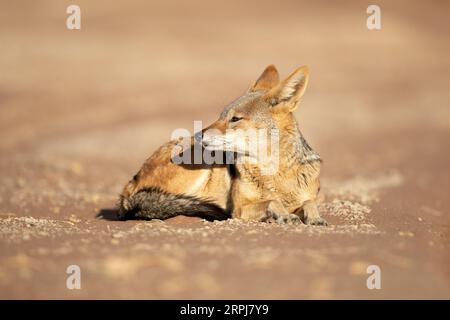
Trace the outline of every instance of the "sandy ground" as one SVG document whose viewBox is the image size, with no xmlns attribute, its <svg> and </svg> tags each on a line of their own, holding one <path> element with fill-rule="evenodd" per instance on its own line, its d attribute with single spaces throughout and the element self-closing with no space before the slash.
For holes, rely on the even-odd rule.
<svg viewBox="0 0 450 320">
<path fill-rule="evenodd" d="M 83 29 L 69 32 L 65 27 L 67 1 L 47 1 L 1 2 L 0 11 L 0 298 L 151 298 L 238 298 L 311 299 L 450 298 L 449 144 L 450 136 L 450 57 L 448 2 L 378 2 L 382 10 L 382 30 L 370 32 L 366 27 L 366 2 L 290 2 L 266 4 L 260 2 L 170 1 L 80 1 Z M 324 159 L 320 211 L 331 225 L 327 227 L 289 226 L 234 221 L 207 222 L 197 218 L 178 217 L 167 221 L 115 221 L 114 206 L 121 188 L 146 158 L 178 128 L 193 129 L 193 120 L 213 121 L 227 102 L 240 95 L 269 63 L 275 63 L 284 76 L 301 64 L 309 64 L 312 74 L 309 88 L 297 114 L 303 134 Z M 72 264 L 80 265 L 82 290 L 66 289 L 66 267 Z M 368 265 L 379 265 L 382 274 L 380 290 L 368 290 L 366 284 Z"/>
</svg>

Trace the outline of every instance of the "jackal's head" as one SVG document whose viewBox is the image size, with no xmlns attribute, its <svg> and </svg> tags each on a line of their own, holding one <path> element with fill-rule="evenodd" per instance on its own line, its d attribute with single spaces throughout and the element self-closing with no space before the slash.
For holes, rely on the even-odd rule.
<svg viewBox="0 0 450 320">
<path fill-rule="evenodd" d="M 269 65 L 245 94 L 235 100 L 225 107 L 218 120 L 195 136 L 198 141 L 202 138 L 202 143 L 207 149 L 240 152 L 248 154 L 249 147 L 255 144 L 254 138 L 264 136 L 264 132 L 270 136 L 270 132 L 279 132 L 293 130 L 292 126 L 295 121 L 292 113 L 297 107 L 308 83 L 308 66 L 303 66 L 297 69 L 284 80 L 280 82 L 278 72 L 274 65 Z"/>
</svg>

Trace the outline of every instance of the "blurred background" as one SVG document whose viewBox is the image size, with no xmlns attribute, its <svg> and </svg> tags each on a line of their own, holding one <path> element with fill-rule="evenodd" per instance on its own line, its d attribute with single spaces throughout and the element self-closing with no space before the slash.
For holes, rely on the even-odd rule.
<svg viewBox="0 0 450 320">
<path fill-rule="evenodd" d="M 0 210 L 0 298 L 416 298 L 450 298 L 448 191 L 450 187 L 449 153 L 450 123 L 450 82 L 449 3 L 445 1 L 332 1 L 93 1 L 81 0 L 73 1 L 0 1 Z M 153 223 L 104 221 L 95 217 L 102 210 L 113 210 L 118 194 L 146 158 L 178 128 L 193 130 L 193 121 L 213 122 L 227 103 L 243 93 L 269 63 L 277 66 L 283 78 L 302 64 L 311 68 L 310 85 L 296 114 L 305 137 L 323 158 L 323 214 L 335 226 L 327 231 L 286 232 L 274 242 L 270 239 L 282 231 L 273 227 L 214 225 L 211 235 L 200 220 L 182 218 L 163 223 L 169 232 L 157 234 Z M 365 288 L 365 264 L 382 264 L 388 289 L 375 292 Z M 74 261 L 84 266 L 86 283 L 81 291 L 65 289 L 65 266 Z M 345 220 L 331 204 L 335 199 L 365 205 L 370 215 L 350 221 L 358 210 L 349 210 Z M 73 3 L 81 7 L 81 30 L 66 29 L 67 7 Z M 368 30 L 366 8 L 372 3 L 381 7 L 381 30 Z M 371 203 L 364 203 L 362 192 L 378 192 Z M 375 232 L 358 232 L 365 225 L 373 226 Z"/>
</svg>

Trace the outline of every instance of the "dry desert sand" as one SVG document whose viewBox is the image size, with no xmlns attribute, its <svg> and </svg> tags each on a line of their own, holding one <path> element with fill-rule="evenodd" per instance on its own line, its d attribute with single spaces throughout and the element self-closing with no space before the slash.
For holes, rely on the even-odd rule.
<svg viewBox="0 0 450 320">
<path fill-rule="evenodd" d="M 65 26 L 67 1 L 3 1 L 0 7 L 0 298 L 98 299 L 103 298 L 138 299 L 315 299 L 450 298 L 449 215 L 450 57 L 448 2 L 378 1 L 382 11 L 382 30 L 370 32 L 366 27 L 366 2 L 289 1 L 282 3 L 254 1 L 77 1 L 82 13 L 82 30 L 68 31 Z M 224 105 L 242 93 L 268 64 L 276 64 L 284 77 L 298 65 L 309 64 L 312 79 L 301 106 L 296 112 L 303 134 L 324 159 L 320 211 L 330 223 L 329 227 L 287 226 L 236 221 L 207 222 L 198 218 L 177 217 L 166 221 L 115 221 L 114 207 L 121 188 L 145 160 L 177 128 L 193 129 L 193 120 L 214 121 Z M 81 266 L 81 290 L 66 289 L 66 267 L 73 264 Z M 368 265 L 379 265 L 382 273 L 381 290 L 369 290 L 366 286 Z"/>
</svg>

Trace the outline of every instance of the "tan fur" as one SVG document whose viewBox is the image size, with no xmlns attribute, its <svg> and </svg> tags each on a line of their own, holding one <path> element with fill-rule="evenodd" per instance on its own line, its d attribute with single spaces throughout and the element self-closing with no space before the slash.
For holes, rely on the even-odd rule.
<svg viewBox="0 0 450 320">
<path fill-rule="evenodd" d="M 172 151 L 179 141 L 170 141 L 162 146 L 149 158 L 145 162 L 139 171 L 135 176 L 124 188 L 122 194 L 125 198 L 129 198 L 133 195 L 142 190 L 151 187 L 157 187 L 166 192 L 173 194 L 185 194 L 207 199 L 211 200 L 222 208 L 226 210 L 231 183 L 228 171 L 225 165 L 208 165 L 202 164 L 182 165 L 174 164 L 172 160 Z"/>
</svg>

